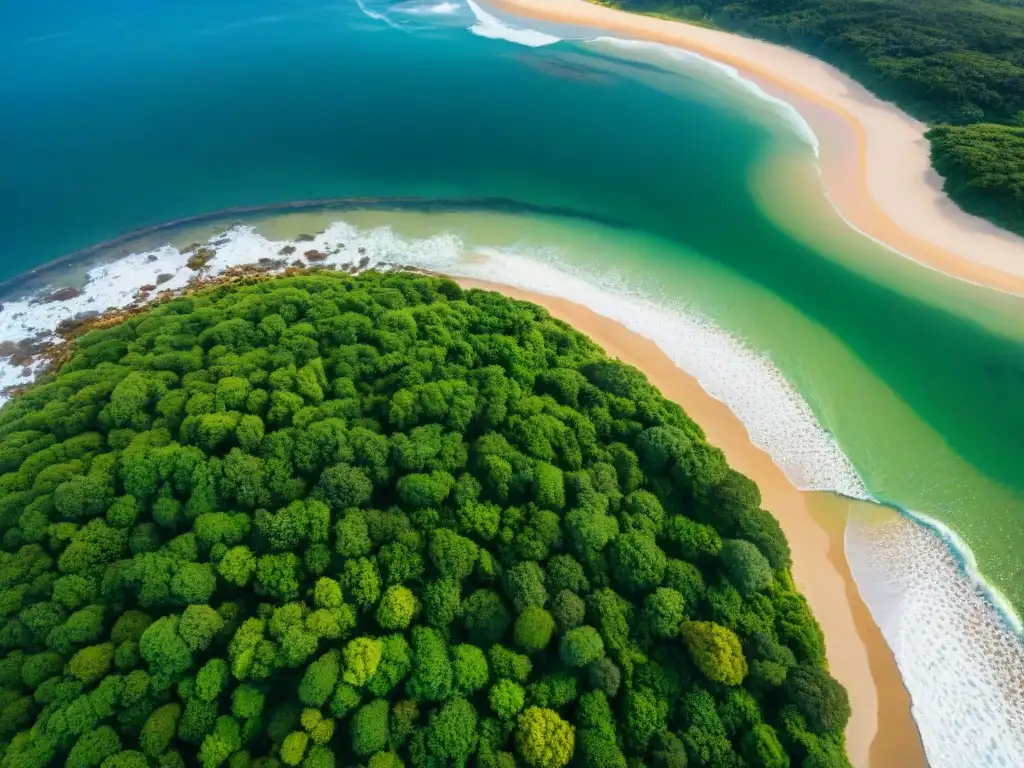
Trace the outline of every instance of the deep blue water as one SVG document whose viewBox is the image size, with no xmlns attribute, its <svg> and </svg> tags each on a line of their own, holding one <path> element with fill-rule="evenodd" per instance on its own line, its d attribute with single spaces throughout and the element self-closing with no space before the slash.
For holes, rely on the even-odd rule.
<svg viewBox="0 0 1024 768">
<path fill-rule="evenodd" d="M 637 86 L 625 77 L 592 74 L 583 80 L 571 70 L 550 71 L 572 45 L 537 50 L 467 34 L 464 23 L 426 34 L 407 34 L 366 18 L 354 3 L 217 0 L 181 6 L 157 2 L 107 2 L 98 6 L 52 1 L 7 9 L 0 39 L 0 99 L 18 118 L 0 123 L 1 224 L 7 248 L 0 258 L 0 279 L 59 255 L 141 226 L 226 207 L 322 197 L 405 195 L 493 195 L 580 208 L 676 230 L 681 221 L 724 222 L 737 214 L 734 190 L 766 139 L 764 131 L 730 111 Z M 696 192 L 691 196 L 678 187 L 681 179 Z M 640 122 L 645 140 L 633 141 Z"/>
</svg>

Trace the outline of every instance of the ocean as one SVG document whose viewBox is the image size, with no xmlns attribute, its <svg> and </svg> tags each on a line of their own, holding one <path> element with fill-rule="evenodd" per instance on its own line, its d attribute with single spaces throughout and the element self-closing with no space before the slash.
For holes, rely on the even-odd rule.
<svg viewBox="0 0 1024 768">
<path fill-rule="evenodd" d="M 0 32 L 0 96 L 15 118 L 0 123 L 1 277 L 0 343 L 50 332 L 62 318 L 129 302 L 139 286 L 169 275 L 163 287 L 179 287 L 192 276 L 178 248 L 194 241 L 217 241 L 214 268 L 277 257 L 283 244 L 337 251 L 336 264 L 362 257 L 475 276 L 570 298 L 616 319 L 653 340 L 742 419 L 753 437 L 799 486 L 888 503 L 916 522 L 886 536 L 887 563 L 907 563 L 895 571 L 879 566 L 866 528 L 851 525 L 847 546 L 855 577 L 898 658 L 932 765 L 1011 765 L 1024 750 L 1024 715 L 1012 699 L 1012 675 L 1024 667 L 1018 615 L 1024 611 L 1024 406 L 1024 301 L 945 277 L 897 256 L 848 227 L 828 203 L 816 173 L 817 140 L 795 111 L 729 69 L 684 52 L 563 26 L 517 24 L 474 2 L 211 1 L 196 7 L 121 0 L 84 5 L 52 0 L 5 9 Z M 157 227 L 24 280 L 25 271 L 128 232 Z M 82 292 L 68 301 L 40 303 L 29 294 L 71 284 Z M 4 385 L 27 381 L 34 371 L 0 365 Z M 928 668 L 949 672 L 941 690 Z"/>
</svg>

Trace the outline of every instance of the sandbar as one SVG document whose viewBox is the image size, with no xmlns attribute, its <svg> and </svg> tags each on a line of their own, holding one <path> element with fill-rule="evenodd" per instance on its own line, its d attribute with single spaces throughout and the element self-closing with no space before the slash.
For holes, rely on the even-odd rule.
<svg viewBox="0 0 1024 768">
<path fill-rule="evenodd" d="M 869 92 L 866 88 L 832 66 L 796 50 L 750 38 L 679 22 L 635 14 L 581 0 L 486 0 L 490 6 L 507 15 L 599 29 L 621 37 L 665 44 L 688 50 L 733 67 L 768 92 L 794 105 L 814 131 L 820 141 L 820 165 L 827 194 L 848 223 L 902 255 L 959 279 L 1009 293 L 1024 295 L 1024 239 L 963 211 L 942 190 L 942 179 L 930 165 L 929 143 L 923 136 L 927 126 Z"/>
</svg>

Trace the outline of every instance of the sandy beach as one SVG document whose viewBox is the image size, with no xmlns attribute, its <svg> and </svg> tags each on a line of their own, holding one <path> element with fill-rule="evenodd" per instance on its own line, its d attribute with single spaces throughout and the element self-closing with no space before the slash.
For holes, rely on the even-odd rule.
<svg viewBox="0 0 1024 768">
<path fill-rule="evenodd" d="M 927 127 L 876 96 L 834 67 L 795 50 L 728 33 L 682 23 L 633 14 L 581 0 L 488 0 L 488 4 L 507 15 L 602 29 L 616 35 L 680 47 L 736 68 L 743 76 L 796 107 L 817 135 L 821 145 L 821 168 L 827 192 L 845 219 L 857 228 L 905 256 L 960 279 L 1015 294 L 1024 294 L 1024 240 L 960 209 L 941 190 L 942 179 L 930 166 L 928 141 L 922 136 Z"/>
<path fill-rule="evenodd" d="M 762 490 L 763 506 L 777 516 L 792 547 L 794 580 L 808 601 L 825 634 L 830 670 L 850 693 L 853 715 L 847 729 L 847 751 L 855 768 L 913 768 L 927 765 L 918 731 L 910 712 L 910 700 L 891 652 L 860 596 L 845 559 L 843 537 L 847 513 L 852 503 L 830 494 L 800 492 L 764 451 L 752 443 L 742 423 L 724 404 L 708 395 L 695 379 L 679 369 L 653 342 L 583 306 L 558 298 L 480 281 L 458 279 L 463 287 L 488 289 L 544 306 L 550 313 L 588 335 L 610 355 L 643 371 L 664 396 L 682 405 L 690 416 L 703 427 L 709 442 L 723 450 L 731 466 L 754 480 Z"/>
</svg>

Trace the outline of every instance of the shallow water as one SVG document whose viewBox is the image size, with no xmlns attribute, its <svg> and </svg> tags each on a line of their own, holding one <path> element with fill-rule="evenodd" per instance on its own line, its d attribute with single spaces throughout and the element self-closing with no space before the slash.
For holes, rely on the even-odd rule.
<svg viewBox="0 0 1024 768">
<path fill-rule="evenodd" d="M 1024 491 L 1022 301 L 952 280 L 903 260 L 848 228 L 828 205 L 814 171 L 814 141 L 793 111 L 721 67 L 656 46 L 628 44 L 565 28 L 513 29 L 483 8 L 459 2 L 211 2 L 190 10 L 110 0 L 89 10 L 63 1 L 15 9 L 0 30 L 0 99 L 17 107 L 19 120 L 0 123 L 0 218 L 8 242 L 0 258 L 0 276 L 10 277 L 52 258 L 136 228 L 223 208 L 332 197 L 417 197 L 434 204 L 380 204 L 383 210 L 316 210 L 258 217 L 250 213 L 153 234 L 116 252 L 140 254 L 95 268 L 82 296 L 67 302 L 36 305 L 5 299 L 0 316 L 0 341 L 22 339 L 72 314 L 129 302 L 138 286 L 170 273 L 169 287 L 183 285 L 191 275 L 177 249 L 157 247 L 218 235 L 240 217 L 256 227 L 234 231 L 212 266 L 276 257 L 282 240 L 327 230 L 306 248 L 347 245 L 333 260 L 350 262 L 361 246 L 371 258 L 469 274 L 574 298 L 652 338 L 742 418 L 753 436 L 800 486 L 879 498 L 926 516 L 962 546 L 958 561 L 944 544 L 926 552 L 915 544 L 921 528 L 906 528 L 907 550 L 953 567 L 933 570 L 949 599 L 995 616 L 958 568 L 970 564 L 1013 605 L 1024 605 Z M 930 695 L 928 676 L 904 671 L 916 699 Z M 932 631 L 957 631 L 950 602 L 934 601 L 944 619 Z M 911 648 L 895 649 L 902 666 L 923 663 Z M 928 747 L 933 764 L 958 765 L 939 758 L 960 752 Z M 1014 741 L 998 741 L 986 755 L 1013 754 Z M 1017 643 L 996 621 L 984 631 Z M 2 381 L 16 382 L 23 372 L 7 369 Z M 964 655 L 967 669 L 986 660 Z"/>
</svg>

